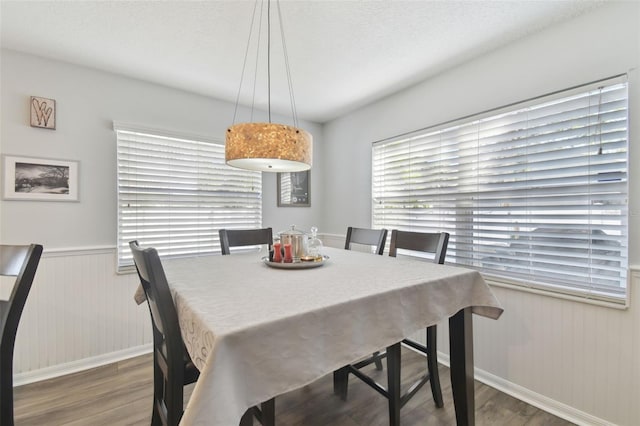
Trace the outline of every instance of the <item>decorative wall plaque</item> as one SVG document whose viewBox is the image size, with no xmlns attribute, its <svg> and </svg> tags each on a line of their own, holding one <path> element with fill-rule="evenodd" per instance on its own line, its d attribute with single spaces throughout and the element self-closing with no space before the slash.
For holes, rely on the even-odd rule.
<svg viewBox="0 0 640 426">
<path fill-rule="evenodd" d="M 56 101 L 53 99 L 31 96 L 30 101 L 30 125 L 34 127 L 56 130 Z"/>
</svg>

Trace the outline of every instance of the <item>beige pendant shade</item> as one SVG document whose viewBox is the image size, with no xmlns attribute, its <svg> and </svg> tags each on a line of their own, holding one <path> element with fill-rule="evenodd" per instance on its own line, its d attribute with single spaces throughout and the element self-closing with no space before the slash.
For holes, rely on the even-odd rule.
<svg viewBox="0 0 640 426">
<path fill-rule="evenodd" d="M 275 172 L 297 172 L 309 170 L 312 165 L 312 136 L 307 132 L 299 128 L 288 60 L 279 0 L 275 1 L 276 5 L 282 46 L 291 106 L 293 126 L 271 123 L 271 0 L 266 0 L 266 14 L 263 14 L 264 2 L 255 1 L 253 15 L 240 83 L 234 114 L 233 123 L 227 130 L 226 135 L 225 156 L 227 165 L 239 168 L 258 171 Z M 259 32 L 266 27 L 267 72 L 267 104 L 268 122 L 253 122 L 236 124 L 236 116 L 238 109 L 243 80 L 254 29 L 258 31 L 256 43 L 256 61 L 252 100 L 256 97 L 255 84 L 257 80 L 258 62 L 261 38 Z M 254 106 L 252 102 L 251 109 L 251 117 L 253 118 Z"/>
<path fill-rule="evenodd" d="M 260 171 L 281 172 L 295 172 L 309 170 L 312 165 L 312 136 L 305 130 L 281 124 L 256 122 L 258 123 L 241 123 L 230 126 L 227 130 L 226 136 L 225 157 L 228 165 L 245 169 Z"/>
</svg>

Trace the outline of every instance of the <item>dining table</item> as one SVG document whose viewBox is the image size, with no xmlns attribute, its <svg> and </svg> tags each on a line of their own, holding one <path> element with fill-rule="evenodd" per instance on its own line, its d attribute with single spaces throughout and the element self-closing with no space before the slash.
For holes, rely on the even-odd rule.
<svg viewBox="0 0 640 426">
<path fill-rule="evenodd" d="M 325 247 L 323 261 L 313 265 L 273 265 L 263 252 L 164 259 L 163 265 L 174 300 L 185 346 L 200 374 L 180 423 L 185 425 L 229 426 L 238 425 L 242 416 L 249 408 L 279 395 L 306 385 L 352 362 L 397 342 L 421 329 L 448 319 L 450 335 L 450 370 L 457 424 L 474 425 L 474 402 L 472 313 L 495 319 L 502 314 L 502 307 L 478 271 L 447 264 L 441 265 L 409 257 L 379 256 L 362 252 Z"/>
</svg>

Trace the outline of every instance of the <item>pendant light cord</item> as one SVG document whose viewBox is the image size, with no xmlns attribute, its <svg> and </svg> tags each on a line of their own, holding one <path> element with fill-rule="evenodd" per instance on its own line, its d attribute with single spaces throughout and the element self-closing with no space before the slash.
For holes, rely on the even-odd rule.
<svg viewBox="0 0 640 426">
<path fill-rule="evenodd" d="M 234 125 L 236 121 L 248 58 L 255 22 L 257 11 L 258 1 L 261 4 L 259 22 L 257 46 L 256 51 L 256 62 L 254 72 L 254 79 L 251 109 L 251 117 L 250 121 L 253 121 L 253 117 L 255 102 L 259 58 L 260 42 L 262 34 L 262 24 L 264 5 L 264 0 L 256 0 L 254 4 L 248 39 L 242 69 L 241 79 L 236 98 L 233 120 Z M 276 0 L 279 23 L 280 35 L 282 43 L 291 110 L 294 127 L 298 127 L 298 119 L 295 102 L 290 66 L 284 32 L 284 27 L 280 5 L 280 1 Z M 267 0 L 267 85 L 268 107 L 268 122 L 272 123 L 271 102 L 271 0 Z"/>
<path fill-rule="evenodd" d="M 255 0 L 250 27 L 248 38 L 246 46 L 243 64 L 242 69 L 240 82 L 236 98 L 233 119 L 232 123 L 235 124 L 236 120 L 239 103 L 240 96 L 244 78 L 248 56 L 249 49 L 250 47 L 254 24 L 258 0 Z M 255 93 L 255 87 L 254 89 L 254 95 Z M 253 110 L 253 104 L 252 106 L 252 112 Z M 255 86 L 255 79 L 254 84 Z"/>
<path fill-rule="evenodd" d="M 599 90 L 598 104 L 597 121 L 597 129 L 599 141 L 599 144 L 598 155 L 602 155 L 603 153 L 602 138 L 602 130 L 601 113 L 602 101 L 602 97 L 603 85 L 598 88 Z"/>
<path fill-rule="evenodd" d="M 268 120 L 270 124 L 272 122 L 271 117 L 271 60 L 270 62 L 271 56 L 271 15 L 270 11 L 271 7 L 271 0 L 268 0 L 267 5 L 267 69 L 268 91 Z"/>
<path fill-rule="evenodd" d="M 290 67 L 284 32 L 284 27 L 279 0 L 276 0 L 277 4 L 280 29 L 286 71 L 289 94 L 290 103 L 292 116 L 294 124 L 294 127 L 298 127 L 298 120 L 297 113 L 295 105 L 295 98 L 293 89 L 292 78 L 291 74 Z"/>
</svg>

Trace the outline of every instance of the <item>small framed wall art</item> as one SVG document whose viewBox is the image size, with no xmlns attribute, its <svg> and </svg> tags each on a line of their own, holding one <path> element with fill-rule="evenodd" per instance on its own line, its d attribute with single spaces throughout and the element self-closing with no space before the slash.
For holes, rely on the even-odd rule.
<svg viewBox="0 0 640 426">
<path fill-rule="evenodd" d="M 310 207 L 310 172 L 308 171 L 277 173 L 277 203 L 278 207 Z"/>
<path fill-rule="evenodd" d="M 61 160 L 3 155 L 3 175 L 4 199 L 9 200 L 65 201 L 78 201 L 78 174 L 79 165 L 78 161 Z"/>
<path fill-rule="evenodd" d="M 35 127 L 56 130 L 56 101 L 53 99 L 31 96 L 30 101 L 30 126 Z"/>
</svg>

